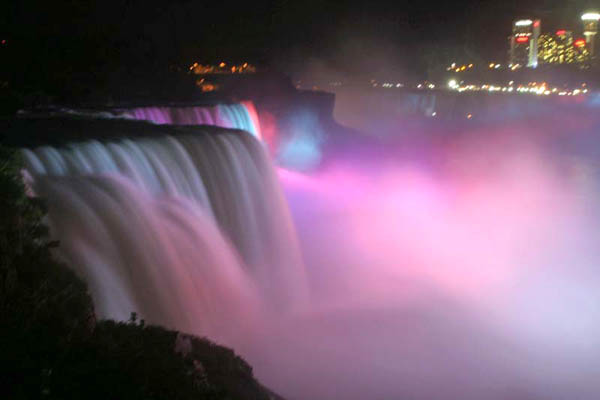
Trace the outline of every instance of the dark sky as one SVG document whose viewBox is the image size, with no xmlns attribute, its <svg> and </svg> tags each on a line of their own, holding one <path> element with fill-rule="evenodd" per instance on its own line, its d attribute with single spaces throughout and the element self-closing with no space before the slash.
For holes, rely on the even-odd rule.
<svg viewBox="0 0 600 400">
<path fill-rule="evenodd" d="M 511 21 L 519 17 L 540 16 L 546 29 L 571 25 L 578 29 L 578 15 L 591 4 L 586 0 L 458 0 L 438 2 L 423 0 L 399 1 L 341 1 L 319 0 L 287 1 L 250 1 L 244 2 L 213 0 L 209 2 L 185 0 L 159 1 L 154 0 L 90 1 L 86 0 L 56 1 L 15 0 L 4 9 L 0 22 L 2 33 L 18 51 L 23 62 L 46 62 L 79 63 L 136 65 L 142 63 L 148 66 L 193 62 L 214 62 L 220 59 L 274 64 L 299 63 L 304 59 L 319 59 L 339 67 L 355 64 L 363 66 L 369 61 L 386 55 L 403 68 L 421 68 L 428 59 L 441 59 L 457 56 L 485 60 L 504 59 L 506 50 L 506 38 L 510 31 Z"/>
</svg>

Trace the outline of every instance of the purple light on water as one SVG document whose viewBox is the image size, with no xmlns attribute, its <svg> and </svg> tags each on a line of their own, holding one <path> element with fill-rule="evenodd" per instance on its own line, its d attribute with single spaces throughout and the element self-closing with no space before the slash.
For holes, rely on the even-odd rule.
<svg viewBox="0 0 600 400">
<path fill-rule="evenodd" d="M 597 156 L 588 147 L 598 141 L 588 129 L 591 120 L 573 115 L 563 115 L 534 127 L 517 123 L 497 124 L 440 140 L 431 135 L 411 157 L 393 157 L 407 147 L 401 140 L 386 146 L 386 152 L 371 156 L 362 148 L 339 155 L 319 171 L 307 174 L 280 169 L 279 174 L 294 216 L 312 289 L 312 308 L 303 316 L 275 328 L 279 339 L 260 343 L 271 350 L 269 362 L 257 357 L 256 367 L 275 388 L 300 398 L 369 398 L 556 399 L 573 396 L 589 399 L 600 393 L 593 371 L 600 369 L 600 275 L 597 267 L 600 255 L 594 240 L 600 234 Z"/>
<path fill-rule="evenodd" d="M 249 136 L 235 132 L 73 144 L 59 149 L 48 146 L 24 151 L 33 188 L 49 197 L 51 223 L 73 264 L 83 268 L 103 316 L 125 319 L 136 307 L 147 320 L 211 337 L 230 346 L 248 359 L 258 377 L 268 386 L 290 399 L 517 399 L 595 399 L 600 390 L 596 375 L 600 367 L 600 337 L 599 210 L 597 117 L 569 112 L 558 112 L 544 120 L 490 122 L 468 130 L 445 126 L 452 135 L 417 125 L 403 135 L 343 142 L 338 137 L 328 144 L 337 154 L 324 152 L 319 134 L 313 135 L 311 119 L 297 119 L 300 138 L 310 143 L 325 162 L 315 170 L 310 157 L 296 159 L 294 136 L 278 135 L 274 151 L 291 144 L 293 168 L 313 167 L 310 173 L 291 171 L 288 164 L 274 172 L 263 146 Z M 375 127 L 394 127 L 393 122 L 377 120 Z"/>
</svg>

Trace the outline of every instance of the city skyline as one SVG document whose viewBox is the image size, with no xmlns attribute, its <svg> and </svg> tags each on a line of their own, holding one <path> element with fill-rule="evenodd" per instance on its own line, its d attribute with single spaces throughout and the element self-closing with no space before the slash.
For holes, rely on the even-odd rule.
<svg viewBox="0 0 600 400">
<path fill-rule="evenodd" d="M 169 74 L 175 66 L 188 66 L 194 63 L 217 64 L 223 60 L 236 64 L 247 62 L 294 75 L 314 67 L 318 71 L 329 70 L 349 76 L 369 75 L 378 79 L 393 75 L 408 81 L 424 79 L 432 68 L 443 67 L 453 62 L 483 63 L 507 61 L 507 38 L 516 19 L 534 17 L 543 20 L 543 31 L 558 29 L 574 30 L 580 26 L 579 17 L 584 10 L 599 8 L 586 1 L 535 0 L 527 2 L 519 1 L 464 0 L 434 5 L 411 1 L 398 2 L 384 1 L 363 2 L 356 0 L 345 2 L 308 0 L 301 3 L 267 1 L 200 4 L 194 1 L 180 0 L 171 2 L 131 0 L 123 2 L 112 0 L 96 4 L 89 0 L 73 3 L 66 1 L 47 3 L 40 0 L 27 0 L 12 3 L 0 18 L 3 44 L 1 50 L 7 62 L 0 66 L 0 72 L 18 86 L 37 82 L 51 88 L 63 87 L 69 71 L 79 74 L 86 86 L 111 80 L 130 82 L 133 76 L 142 81 Z"/>
<path fill-rule="evenodd" d="M 537 68 L 539 64 L 579 64 L 583 67 L 588 67 L 593 64 L 595 57 L 595 38 L 598 32 L 598 23 L 600 15 L 597 11 L 587 10 L 580 15 L 580 28 L 576 30 L 567 30 L 562 26 L 553 33 L 543 29 L 542 19 L 519 19 L 514 21 L 511 35 L 509 36 L 510 46 L 508 62 L 510 66 L 521 67 Z"/>
</svg>

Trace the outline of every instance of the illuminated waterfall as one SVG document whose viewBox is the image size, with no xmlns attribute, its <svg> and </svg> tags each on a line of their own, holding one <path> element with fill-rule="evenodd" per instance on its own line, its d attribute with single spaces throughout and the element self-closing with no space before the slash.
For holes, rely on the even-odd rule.
<svg viewBox="0 0 600 400">
<path fill-rule="evenodd" d="M 260 128 L 256 110 L 252 102 L 249 101 L 238 104 L 222 104 L 212 107 L 199 106 L 179 107 L 172 106 L 156 107 L 142 107 L 124 110 L 123 115 L 129 118 L 148 121 L 158 124 L 189 125 L 211 125 L 229 128 L 241 129 L 251 133 L 257 138 L 261 138 L 260 132 Z"/>
<path fill-rule="evenodd" d="M 48 217 L 53 237 L 61 241 L 60 253 L 87 281 L 100 317 L 126 319 L 133 310 L 151 322 L 207 335 L 225 341 L 261 305 L 280 309 L 299 304 L 304 296 L 304 276 L 290 215 L 272 167 L 261 144 L 245 132 L 208 128 L 195 128 L 173 136 L 167 136 L 71 143 L 62 147 L 45 146 L 23 150 L 26 166 L 25 174 L 36 194 L 48 201 Z"/>
</svg>

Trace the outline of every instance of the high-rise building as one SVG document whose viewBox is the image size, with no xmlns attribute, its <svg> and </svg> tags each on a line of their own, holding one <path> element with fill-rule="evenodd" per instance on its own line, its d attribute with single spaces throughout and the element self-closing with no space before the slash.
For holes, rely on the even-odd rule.
<svg viewBox="0 0 600 400">
<path fill-rule="evenodd" d="M 510 64 L 515 65 L 525 66 L 533 68 L 537 67 L 538 63 L 538 41 L 540 34 L 541 24 L 540 20 L 522 19 L 514 22 L 513 27 L 513 32 L 510 38 Z"/>
<path fill-rule="evenodd" d="M 563 30 L 558 30 L 555 35 L 545 34 L 540 36 L 539 41 L 539 47 L 538 51 L 539 57 L 539 62 L 542 64 L 572 64 L 578 62 L 577 51 L 574 45 L 573 34 L 571 31 Z"/>
<path fill-rule="evenodd" d="M 575 55 L 575 62 L 583 67 L 589 67 L 590 65 L 591 56 L 587 46 L 585 39 L 575 39 L 574 43 Z"/>
<path fill-rule="evenodd" d="M 581 16 L 583 24 L 584 35 L 586 39 L 587 44 L 587 48 L 592 58 L 595 58 L 595 38 L 598 32 L 598 21 L 600 21 L 600 13 L 596 12 L 587 12 Z"/>
</svg>

